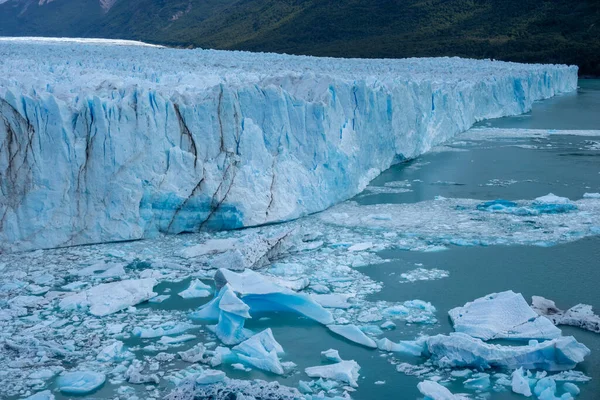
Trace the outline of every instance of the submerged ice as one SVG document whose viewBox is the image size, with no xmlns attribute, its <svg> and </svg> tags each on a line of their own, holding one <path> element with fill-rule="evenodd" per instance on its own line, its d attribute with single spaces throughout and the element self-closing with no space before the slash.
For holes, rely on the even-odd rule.
<svg viewBox="0 0 600 400">
<path fill-rule="evenodd" d="M 532 65 L 450 58 L 391 60 L 326 59 L 270 54 L 157 48 L 146 46 L 116 46 L 106 42 L 69 41 L 1 40 L 0 51 L 4 56 L 0 71 L 0 144 L 0 178 L 1 251 L 10 251 L 136 239 L 163 233 L 231 229 L 287 220 L 325 209 L 362 191 L 371 179 L 398 161 L 415 157 L 470 127 L 475 121 L 527 112 L 534 101 L 576 89 L 578 68 L 555 65 Z"/>
</svg>

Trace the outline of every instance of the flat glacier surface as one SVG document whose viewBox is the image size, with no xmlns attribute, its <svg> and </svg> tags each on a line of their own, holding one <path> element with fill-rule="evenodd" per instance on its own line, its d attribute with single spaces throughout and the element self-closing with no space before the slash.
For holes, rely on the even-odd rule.
<svg viewBox="0 0 600 400">
<path fill-rule="evenodd" d="M 360 194 L 323 212 L 281 224 L 231 231 L 160 236 L 149 240 L 1 254 L 0 265 L 0 397 L 15 400 L 46 390 L 60 400 L 74 397 L 56 390 L 90 390 L 89 398 L 147 399 L 178 398 L 181 394 L 207 396 L 232 391 L 272 399 L 293 399 L 310 390 L 327 398 L 350 395 L 351 399 L 422 398 L 417 385 L 424 381 L 437 381 L 452 393 L 466 395 L 469 399 L 518 400 L 524 397 L 512 391 L 512 369 L 441 368 L 426 356 L 408 355 L 406 351 L 421 351 L 418 345 L 403 347 L 404 352 L 373 349 L 343 338 L 324 325 L 354 325 L 382 348 L 427 336 L 446 335 L 455 332 L 447 312 L 484 296 L 512 290 L 531 304 L 531 296 L 543 296 L 565 310 L 579 303 L 590 304 L 597 315 L 600 305 L 598 294 L 600 245 L 600 132 L 584 125 L 596 116 L 570 118 L 564 113 L 561 131 L 546 126 L 537 111 L 560 115 L 564 104 L 600 95 L 583 81 L 577 94 L 556 97 L 553 112 L 547 110 L 546 102 L 536 103 L 528 117 L 512 117 L 489 121 L 460 135 L 416 159 L 393 166 L 368 184 Z M 600 392 L 600 335 L 570 326 L 558 326 L 563 336 L 572 336 L 592 352 L 571 371 L 559 373 L 530 370 L 527 378 L 533 393 L 555 384 L 558 397 L 575 388 L 581 392 L 576 399 L 595 400 Z M 219 321 L 193 318 L 227 282 L 244 296 L 221 299 Z M 240 352 L 219 340 L 219 332 L 259 333 L 262 343 Z M 235 279 L 235 274 L 213 280 L 216 270 L 224 266 L 235 269 L 252 268 L 263 278 Z M 525 346 L 528 341 L 492 340 L 503 346 Z M 327 379 L 309 378 L 305 369 L 317 368 Z M 105 311 L 121 310 L 98 317 L 97 304 Z M 286 312 L 285 303 L 306 313 Z M 253 384 L 253 378 L 281 384 Z M 314 303 L 320 303 L 331 315 L 331 320 Z M 308 295 L 314 302 L 298 301 Z M 137 280 L 136 291 L 128 283 Z M 244 319 L 249 307 L 252 318 Z"/>
<path fill-rule="evenodd" d="M 578 68 L 553 65 L 532 65 L 453 58 L 388 60 L 335 59 L 203 50 L 175 50 L 119 41 L 55 39 L 51 40 L 0 38 L 0 251 L 4 252 L 155 237 L 159 234 L 234 229 L 290 220 L 324 210 L 361 192 L 373 178 L 396 163 L 419 156 L 483 120 L 528 112 L 535 101 L 576 90 Z"/>
</svg>

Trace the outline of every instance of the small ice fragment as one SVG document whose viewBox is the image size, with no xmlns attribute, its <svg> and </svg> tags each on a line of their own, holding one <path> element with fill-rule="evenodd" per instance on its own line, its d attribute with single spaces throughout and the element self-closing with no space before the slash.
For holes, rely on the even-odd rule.
<svg viewBox="0 0 600 400">
<path fill-rule="evenodd" d="M 337 350 L 333 349 L 328 349 L 330 350 L 322 351 L 321 353 L 321 357 L 322 359 L 327 361 L 338 362 L 342 361 L 342 360 Z"/>
<path fill-rule="evenodd" d="M 211 295 L 212 291 L 211 287 L 205 284 L 198 279 L 191 281 L 189 287 L 183 291 L 178 293 L 182 298 L 187 299 L 207 297 Z"/>
<path fill-rule="evenodd" d="M 319 378 L 330 379 L 346 383 L 353 387 L 357 387 L 358 385 L 357 380 L 359 377 L 360 366 L 353 359 L 348 361 L 343 361 L 333 364 L 321 366 L 309 367 L 305 369 L 305 373 L 312 378 Z"/>
<path fill-rule="evenodd" d="M 91 393 L 103 385 L 107 377 L 102 373 L 90 371 L 72 371 L 63 373 L 59 376 L 56 382 L 57 387 L 62 393 L 76 395 L 81 395 Z"/>
<path fill-rule="evenodd" d="M 426 399 L 437 400 L 466 400 L 469 399 L 465 396 L 452 394 L 448 389 L 438 383 L 431 380 L 425 380 L 417 385 L 418 390 L 424 395 Z"/>
<path fill-rule="evenodd" d="M 364 242 L 362 243 L 358 243 L 353 245 L 348 248 L 348 251 L 352 252 L 363 251 L 367 250 L 373 247 L 373 243 L 369 242 Z"/>
<path fill-rule="evenodd" d="M 377 348 L 377 345 L 374 340 L 368 337 L 356 326 L 352 324 L 346 325 L 327 325 L 328 328 L 333 332 L 351 341 L 364 346 L 371 348 Z"/>
<path fill-rule="evenodd" d="M 55 400 L 55 397 L 50 390 L 44 390 L 44 391 L 36 393 L 22 400 Z"/>
<path fill-rule="evenodd" d="M 98 354 L 96 358 L 98 361 L 105 362 L 120 362 L 134 357 L 133 353 L 130 352 L 124 349 L 124 344 L 120 341 L 115 341 L 115 342 L 103 348 Z"/>
<path fill-rule="evenodd" d="M 206 385 L 218 383 L 224 380 L 226 375 L 223 371 L 213 370 L 204 370 L 196 379 L 196 383 L 200 385 Z"/>
<path fill-rule="evenodd" d="M 519 394 L 529 397 L 532 395 L 531 389 L 529 385 L 529 380 L 526 375 L 522 367 L 512 372 L 512 377 L 511 386 L 513 392 Z"/>
<path fill-rule="evenodd" d="M 353 305 L 347 301 L 355 296 L 354 295 L 348 294 L 331 293 L 329 294 L 312 294 L 311 296 L 317 303 L 326 308 L 336 308 L 345 309 L 349 308 Z"/>
<path fill-rule="evenodd" d="M 386 321 L 380 325 L 380 328 L 388 330 L 391 330 L 396 328 L 396 324 L 394 322 L 387 320 L 389 321 Z"/>
</svg>

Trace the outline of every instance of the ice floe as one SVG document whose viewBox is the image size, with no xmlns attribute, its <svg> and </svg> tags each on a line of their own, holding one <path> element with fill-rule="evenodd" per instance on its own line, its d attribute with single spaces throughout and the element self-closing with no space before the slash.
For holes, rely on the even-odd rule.
<svg viewBox="0 0 600 400">
<path fill-rule="evenodd" d="M 329 330 L 353 342 L 369 348 L 377 348 L 376 342 L 372 339 L 365 335 L 365 333 L 356 326 L 352 324 L 346 325 L 328 325 Z"/>
<path fill-rule="evenodd" d="M 538 314 L 547 318 L 555 324 L 558 325 L 570 325 L 579 327 L 593 332 L 600 333 L 600 317 L 593 312 L 592 306 L 584 304 L 578 304 L 565 311 L 557 308 L 554 302 L 539 296 L 532 296 L 532 307 Z"/>
<path fill-rule="evenodd" d="M 465 396 L 452 394 L 449 389 L 446 388 L 438 383 L 434 381 L 428 380 L 419 383 L 417 386 L 420 392 L 424 395 L 426 400 L 465 400 L 468 398 Z"/>
<path fill-rule="evenodd" d="M 66 297 L 60 301 L 59 307 L 64 310 L 89 310 L 89 313 L 96 316 L 105 316 L 119 311 L 147 300 L 157 295 L 152 291 L 157 282 L 155 279 L 149 278 L 150 279 L 128 280 L 102 284 L 93 287 L 89 289 L 70 296 Z"/>
<path fill-rule="evenodd" d="M 499 339 L 519 339 L 524 340 L 535 339 L 539 340 L 554 339 L 561 336 L 561 331 L 553 325 L 550 320 L 537 314 L 528 304 L 521 294 L 516 294 L 512 290 L 499 293 L 494 293 L 467 303 L 462 307 L 457 307 L 448 312 L 454 326 L 455 331 L 465 333 L 473 337 L 484 340 Z"/>
<path fill-rule="evenodd" d="M 319 378 L 330 379 L 346 383 L 353 387 L 358 387 L 358 382 L 360 366 L 353 360 L 345 360 L 332 364 L 319 366 L 309 367 L 305 369 L 305 373 L 312 378 Z"/>
<path fill-rule="evenodd" d="M 204 284 L 201 280 L 192 280 L 188 288 L 178 294 L 183 298 L 186 299 L 204 297 L 209 297 L 212 293 L 212 288 L 208 285 Z"/>
<path fill-rule="evenodd" d="M 56 382 L 57 388 L 62 392 L 66 394 L 77 395 L 81 395 L 90 393 L 101 387 L 105 383 L 106 377 L 103 373 L 99 373 L 91 371 L 74 371 L 70 372 L 66 372 L 60 375 Z"/>
</svg>

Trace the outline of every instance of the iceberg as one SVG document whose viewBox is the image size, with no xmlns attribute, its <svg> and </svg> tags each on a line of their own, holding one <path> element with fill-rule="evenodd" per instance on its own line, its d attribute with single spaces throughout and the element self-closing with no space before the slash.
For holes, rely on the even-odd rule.
<svg viewBox="0 0 600 400">
<path fill-rule="evenodd" d="M 396 162 L 416 157 L 484 119 L 524 113 L 531 108 L 532 102 L 577 89 L 577 67 L 523 64 L 453 58 L 433 58 L 394 60 L 337 59 L 226 51 L 170 49 L 84 40 L 73 41 L 5 40 L 0 41 L 4 61 L 0 67 L 0 139 L 0 187 L 0 250 L 4 252 L 146 238 L 157 234 L 241 228 L 288 220 L 323 210 L 361 192 L 373 178 Z"/>
<path fill-rule="evenodd" d="M 358 386 L 357 379 L 358 381 L 360 366 L 353 359 L 348 361 L 341 361 L 334 364 L 319 366 L 309 367 L 305 369 L 305 373 L 312 378 L 317 378 L 330 379 L 342 382 L 354 387 Z"/>
<path fill-rule="evenodd" d="M 565 311 L 561 310 L 555 306 L 555 302 L 552 301 L 539 296 L 532 296 L 532 307 L 534 311 L 550 320 L 557 325 L 569 325 L 579 327 L 593 332 L 600 333 L 600 317 L 593 312 L 592 306 L 584 304 L 579 304 Z"/>
<path fill-rule="evenodd" d="M 232 291 L 239 295 L 241 300 L 249 307 L 250 312 L 279 311 L 283 311 L 294 312 L 325 325 L 333 322 L 333 318 L 330 312 L 325 309 L 306 294 L 297 293 L 290 289 L 279 285 L 273 281 L 254 271 L 247 269 L 239 273 L 224 269 L 219 269 L 215 275 L 214 279 L 216 284 L 219 289 L 226 284 L 230 286 Z"/>
<path fill-rule="evenodd" d="M 572 369 L 586 357 L 590 354 L 590 350 L 584 345 L 578 342 L 571 336 L 554 339 L 539 343 L 533 340 L 529 345 L 517 346 L 508 346 L 489 344 L 465 334 L 456 332 L 446 335 L 438 335 L 427 338 L 424 342 L 422 355 L 428 356 L 435 366 L 453 368 L 457 367 L 486 369 L 493 368 L 516 369 L 522 367 L 528 369 L 537 369 L 549 371 L 562 371 Z"/>
<path fill-rule="evenodd" d="M 455 330 L 483 340 L 502 339 L 516 339 L 527 340 L 534 339 L 539 340 L 554 339 L 561 336 L 561 331 L 548 319 L 537 314 L 528 304 L 521 294 L 516 294 L 512 290 L 499 293 L 494 293 L 467 303 L 462 307 L 458 307 L 450 310 L 449 315 Z"/>
<path fill-rule="evenodd" d="M 59 376 L 56 382 L 57 387 L 62 393 L 74 395 L 82 395 L 90 393 L 101 387 L 104 383 L 107 377 L 102 373 L 90 371 L 74 371 L 72 372 L 65 372 Z"/>
<path fill-rule="evenodd" d="M 179 292 L 179 296 L 185 299 L 198 298 L 203 297 L 207 297 L 211 295 L 212 291 L 211 287 L 205 284 L 199 280 L 192 280 L 188 288 L 181 292 Z"/>
<path fill-rule="evenodd" d="M 424 395 L 426 400 L 465 400 L 469 398 L 466 396 L 452 394 L 449 389 L 448 389 L 436 382 L 429 380 L 421 382 L 417 385 L 418 390 Z"/>
<path fill-rule="evenodd" d="M 267 329 L 255 335 L 236 346 L 232 348 L 232 352 L 236 354 L 240 361 L 262 370 L 271 372 L 280 375 L 284 374 L 284 368 L 279 360 L 279 356 L 284 354 L 283 348 L 274 338 L 271 329 Z"/>
<path fill-rule="evenodd" d="M 105 316 L 122 310 L 148 300 L 158 295 L 152 290 L 157 283 L 156 279 L 150 278 L 145 279 L 127 280 L 114 282 L 98 285 L 86 290 L 70 296 L 66 297 L 60 301 L 59 307 L 64 310 L 88 310 L 89 313 L 95 316 Z"/>
<path fill-rule="evenodd" d="M 357 326 L 352 324 L 346 325 L 327 325 L 328 328 L 333 332 L 355 343 L 371 348 L 377 348 L 377 345 L 375 341 L 364 334 Z"/>
<path fill-rule="evenodd" d="M 532 395 L 531 389 L 529 383 L 529 379 L 524 371 L 522 367 L 513 371 L 511 378 L 511 387 L 513 392 L 519 394 L 529 397 Z"/>
</svg>

